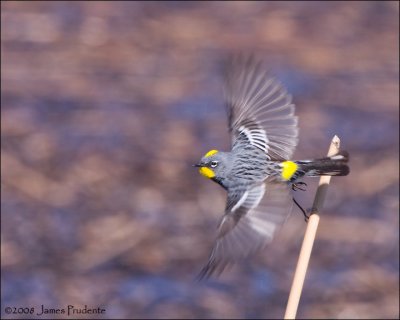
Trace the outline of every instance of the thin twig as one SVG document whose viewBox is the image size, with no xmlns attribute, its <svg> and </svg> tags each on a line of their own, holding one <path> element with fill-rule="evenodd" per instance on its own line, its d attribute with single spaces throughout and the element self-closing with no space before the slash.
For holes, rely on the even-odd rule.
<svg viewBox="0 0 400 320">
<path fill-rule="evenodd" d="M 328 186 L 330 182 L 330 176 L 322 176 L 320 179 L 318 188 L 315 196 L 313 205 L 301 249 L 289 297 L 284 319 L 295 319 L 302 290 L 306 273 L 308 266 L 314 241 L 320 219 L 319 214 L 321 212 L 326 195 Z M 332 156 L 339 152 L 340 144 L 340 139 L 335 135 L 332 140 L 328 153 L 328 156 Z"/>
</svg>

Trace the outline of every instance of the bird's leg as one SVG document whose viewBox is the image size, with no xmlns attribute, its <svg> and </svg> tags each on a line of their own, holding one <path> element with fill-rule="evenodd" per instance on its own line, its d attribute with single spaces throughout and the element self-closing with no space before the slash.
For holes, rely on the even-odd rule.
<svg viewBox="0 0 400 320">
<path fill-rule="evenodd" d="M 298 190 L 302 191 L 306 191 L 307 184 L 304 182 L 295 182 L 297 183 L 292 183 L 292 190 L 294 191 L 298 191 Z M 309 218 L 309 216 L 306 212 L 295 199 L 293 196 L 293 201 L 302 212 L 305 218 L 305 221 L 308 222 Z"/>
<path fill-rule="evenodd" d="M 299 190 L 302 191 L 306 191 L 307 184 L 304 182 L 297 182 L 292 184 L 292 190 L 295 191 Z"/>
<path fill-rule="evenodd" d="M 305 222 L 308 222 L 310 216 L 309 215 L 308 216 L 306 212 L 295 199 L 293 196 L 293 200 L 294 202 L 297 206 L 302 212 L 305 218 Z"/>
</svg>

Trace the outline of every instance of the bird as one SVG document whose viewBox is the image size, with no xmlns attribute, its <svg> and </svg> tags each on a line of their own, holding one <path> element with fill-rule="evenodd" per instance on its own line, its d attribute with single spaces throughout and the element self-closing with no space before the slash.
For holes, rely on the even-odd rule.
<svg viewBox="0 0 400 320">
<path fill-rule="evenodd" d="M 219 276 L 227 266 L 246 259 L 260 251 L 271 241 L 276 233 L 283 225 L 292 210 L 293 204 L 291 190 L 302 189 L 300 185 L 305 183 L 299 180 L 305 177 L 317 177 L 322 175 L 337 176 L 346 176 L 349 172 L 348 161 L 350 155 L 344 150 L 333 156 L 307 160 L 291 160 L 298 142 L 298 118 L 295 114 L 295 106 L 290 95 L 281 83 L 264 68 L 261 60 L 252 55 L 231 57 L 225 65 L 223 74 L 224 80 L 224 93 L 228 122 L 228 127 L 231 138 L 231 151 L 209 150 L 195 166 L 203 176 L 215 182 L 227 191 L 227 199 L 224 213 L 218 225 L 216 238 L 207 262 L 196 279 L 201 280 L 214 276 Z"/>
</svg>

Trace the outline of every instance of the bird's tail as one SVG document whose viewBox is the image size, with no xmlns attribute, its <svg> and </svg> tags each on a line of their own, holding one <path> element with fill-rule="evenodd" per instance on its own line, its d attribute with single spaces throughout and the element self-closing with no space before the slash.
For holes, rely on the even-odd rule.
<svg viewBox="0 0 400 320">
<path fill-rule="evenodd" d="M 298 165 L 295 176 L 299 177 L 304 176 L 308 176 L 312 177 L 325 175 L 330 176 L 345 176 L 349 174 L 349 168 L 347 164 L 349 160 L 349 155 L 347 151 L 342 151 L 337 154 L 333 156 L 314 160 L 294 161 Z"/>
</svg>

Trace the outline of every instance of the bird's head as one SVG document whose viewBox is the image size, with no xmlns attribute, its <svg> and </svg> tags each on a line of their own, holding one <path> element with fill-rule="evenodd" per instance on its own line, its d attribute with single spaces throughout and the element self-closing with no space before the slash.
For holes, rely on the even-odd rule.
<svg viewBox="0 0 400 320">
<path fill-rule="evenodd" d="M 226 175 L 228 155 L 224 152 L 221 152 L 217 150 L 210 150 L 202 157 L 199 163 L 194 165 L 195 167 L 199 167 L 199 171 L 202 175 L 219 183 L 220 183 Z"/>
</svg>

